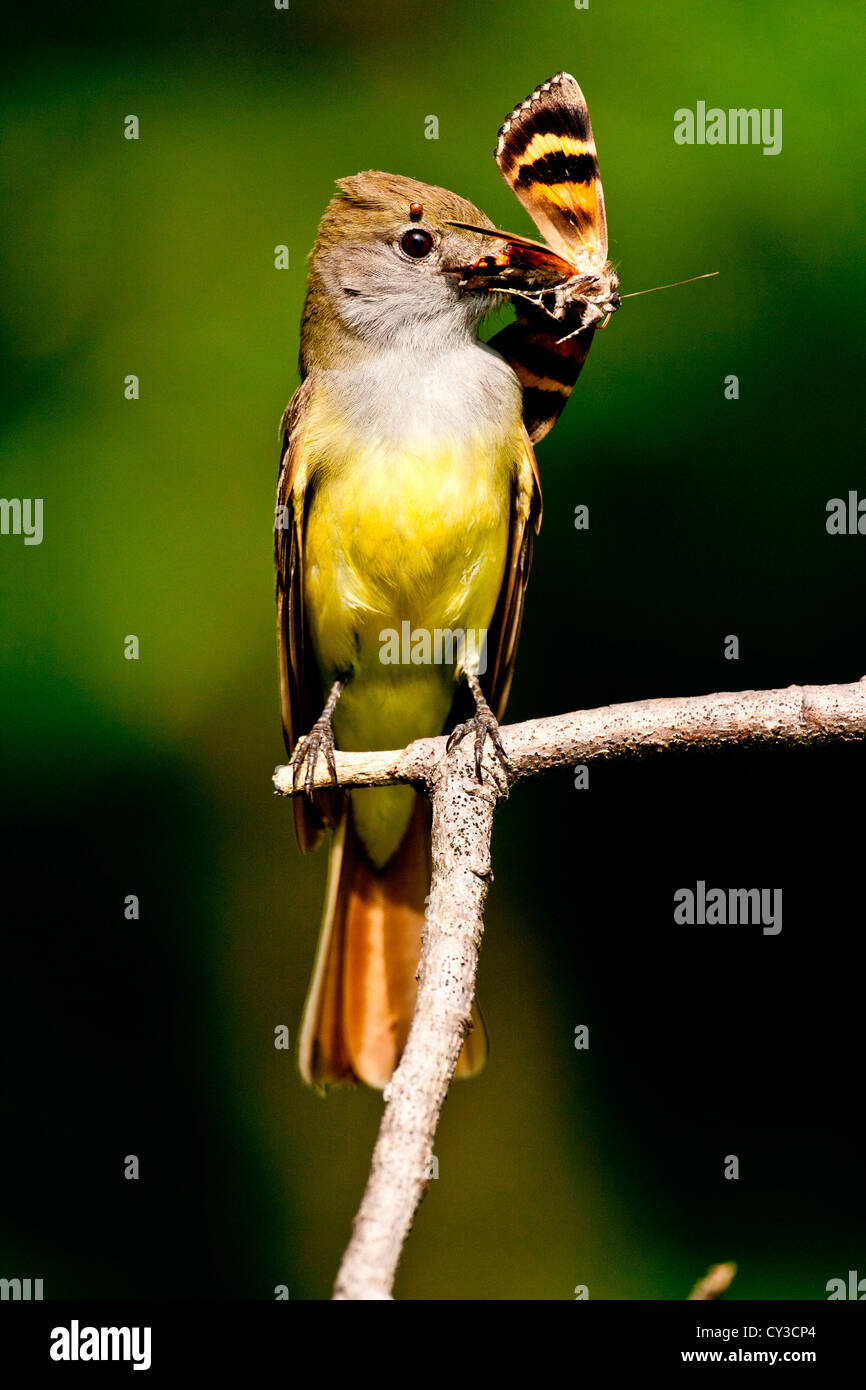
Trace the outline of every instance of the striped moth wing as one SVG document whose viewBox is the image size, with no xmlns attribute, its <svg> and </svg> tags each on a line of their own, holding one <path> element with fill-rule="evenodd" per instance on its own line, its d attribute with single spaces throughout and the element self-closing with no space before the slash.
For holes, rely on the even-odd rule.
<svg viewBox="0 0 866 1390">
<path fill-rule="evenodd" d="M 575 78 L 561 72 L 540 87 L 508 116 L 500 131 L 496 151 L 497 166 L 545 239 L 546 248 L 517 237 L 507 242 L 498 284 L 513 298 L 518 317 L 489 343 L 510 362 L 524 389 L 524 421 L 533 444 L 545 436 L 561 413 L 588 353 L 596 326 L 619 307 L 618 280 L 607 261 L 607 223 L 596 149 L 586 102 Z"/>
</svg>

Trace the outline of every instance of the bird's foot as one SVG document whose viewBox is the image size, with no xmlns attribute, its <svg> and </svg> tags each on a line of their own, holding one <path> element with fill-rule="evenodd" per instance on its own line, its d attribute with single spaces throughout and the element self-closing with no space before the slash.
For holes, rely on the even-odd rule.
<svg viewBox="0 0 866 1390">
<path fill-rule="evenodd" d="M 334 783 L 338 786 L 338 781 L 334 756 L 335 745 L 331 719 L 334 709 L 345 682 L 336 681 L 322 713 L 307 735 L 301 738 L 295 748 L 291 759 L 293 788 L 297 789 L 303 767 L 306 762 L 305 792 L 312 797 L 315 772 L 320 753 L 324 754 L 325 760 Z"/>
<path fill-rule="evenodd" d="M 506 773 L 510 774 L 512 770 L 508 762 L 502 742 L 498 722 L 482 692 L 477 678 L 469 676 L 467 679 L 476 703 L 476 712 L 474 717 L 455 727 L 448 739 L 445 751 L 449 752 L 470 733 L 475 733 L 475 764 L 477 780 L 482 782 L 482 763 L 485 741 L 489 738 L 496 754 Z"/>
</svg>

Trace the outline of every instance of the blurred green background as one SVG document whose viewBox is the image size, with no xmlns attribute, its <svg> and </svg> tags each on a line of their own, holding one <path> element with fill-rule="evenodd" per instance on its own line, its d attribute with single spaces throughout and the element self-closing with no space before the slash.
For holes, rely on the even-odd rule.
<svg viewBox="0 0 866 1390">
<path fill-rule="evenodd" d="M 45 1278 L 45 1297 L 269 1297 L 280 1283 L 296 1298 L 326 1298 L 362 1191 L 382 1100 L 366 1090 L 317 1099 L 272 1040 L 278 1023 L 297 1030 L 318 928 L 326 858 L 298 856 L 288 804 L 272 798 L 269 777 L 281 757 L 270 558 L 279 417 L 294 387 L 306 258 L 335 178 L 374 166 L 454 188 L 513 231 L 533 231 L 492 161 L 497 129 L 510 108 L 560 68 L 576 73 L 590 104 L 623 293 L 718 269 L 719 278 L 627 304 L 596 344 L 562 422 L 538 450 L 545 502 L 509 715 L 515 719 L 641 697 L 858 679 L 863 673 L 864 538 L 826 535 L 826 500 L 866 486 L 862 438 L 862 222 L 861 15 L 854 4 L 639 3 L 635 0 L 412 6 L 385 1 L 115 6 L 100 2 L 81 13 L 30 7 L 4 17 L 2 496 L 44 498 L 44 543 L 1 536 L 6 883 L 1 1275 Z M 739 1261 L 733 1298 L 824 1298 L 826 1280 L 866 1268 L 861 1167 L 850 1132 L 862 1085 L 862 749 L 682 756 L 592 770 L 590 791 L 576 792 L 569 770 L 518 788 L 499 816 L 479 989 L 492 1044 L 485 1075 L 451 1091 L 436 1148 L 440 1166 L 409 1240 L 396 1288 L 399 1298 L 569 1299 L 585 1283 L 592 1299 L 681 1299 L 713 1260 Z M 701 878 L 724 886 L 784 886 L 784 932 L 673 926 L 672 892 Z M 783 151 L 674 145 L 674 110 L 707 105 L 783 108 Z M 740 1182 L 722 1180 L 727 1153 L 741 1157 Z M 740 661 L 722 659 L 727 633 L 741 637 Z M 573 530 L 576 504 L 590 505 L 590 531 Z M 128 893 L 141 896 L 141 921 L 123 919 Z M 140 1155 L 140 1181 L 122 1179 L 128 1153 Z M 590 1025 L 590 1051 L 572 1047 L 577 1024 Z M 289 245 L 290 270 L 274 270 L 274 246 Z M 123 659 L 126 634 L 140 637 L 140 660 Z M 140 117 L 140 140 L 122 138 L 127 114 Z M 140 400 L 123 399 L 127 374 L 140 376 Z M 740 400 L 724 400 L 724 377 L 739 376 Z M 427 115 L 439 117 L 439 140 L 424 139 Z"/>
</svg>

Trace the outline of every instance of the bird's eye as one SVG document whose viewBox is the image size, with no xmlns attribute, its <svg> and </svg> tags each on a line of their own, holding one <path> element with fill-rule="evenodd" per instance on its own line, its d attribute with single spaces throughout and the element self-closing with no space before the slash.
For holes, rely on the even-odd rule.
<svg viewBox="0 0 866 1390">
<path fill-rule="evenodd" d="M 401 238 L 400 245 L 404 253 L 415 259 L 421 259 L 430 254 L 434 245 L 434 240 L 430 233 L 420 228 L 414 228 L 405 232 Z"/>
</svg>

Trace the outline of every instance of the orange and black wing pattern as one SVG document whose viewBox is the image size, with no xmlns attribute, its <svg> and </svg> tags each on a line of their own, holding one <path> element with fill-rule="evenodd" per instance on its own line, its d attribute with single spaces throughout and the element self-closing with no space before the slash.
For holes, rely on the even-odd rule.
<svg viewBox="0 0 866 1390">
<path fill-rule="evenodd" d="M 532 444 L 538 443 L 555 424 L 569 397 L 592 344 L 595 327 L 591 326 L 563 339 L 562 334 L 570 329 L 554 324 L 545 312 L 517 300 L 517 318 L 490 339 L 489 345 L 507 360 L 520 381 L 523 395 L 523 421 Z"/>
<path fill-rule="evenodd" d="M 584 272 L 603 267 L 607 257 L 607 226 L 595 143 L 586 102 L 577 81 L 568 73 L 559 73 L 541 86 L 510 114 L 500 130 L 495 157 L 501 173 L 529 214 L 550 248 L 573 265 L 576 272 Z"/>
<path fill-rule="evenodd" d="M 500 131 L 495 157 L 499 168 L 560 264 L 567 261 L 575 276 L 596 272 L 605 266 L 608 244 L 606 218 L 595 143 L 586 102 L 575 78 L 561 72 L 541 86 L 506 119 Z M 569 397 L 592 344 L 595 326 L 580 330 L 580 299 L 573 300 L 562 323 L 554 323 L 541 305 L 533 305 L 528 297 L 515 300 L 516 321 L 494 336 L 489 343 L 508 360 L 523 387 L 524 423 L 533 445 L 550 431 Z"/>
</svg>

